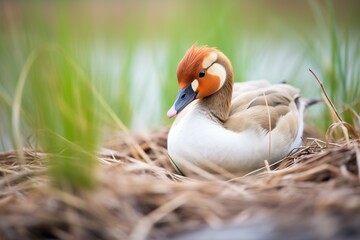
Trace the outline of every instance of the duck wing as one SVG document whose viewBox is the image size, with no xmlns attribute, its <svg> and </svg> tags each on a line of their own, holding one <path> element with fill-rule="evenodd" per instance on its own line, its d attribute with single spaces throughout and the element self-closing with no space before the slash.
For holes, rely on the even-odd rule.
<svg viewBox="0 0 360 240">
<path fill-rule="evenodd" d="M 299 106 L 299 90 L 287 84 L 271 84 L 267 81 L 249 81 L 251 82 L 239 83 L 234 84 L 234 88 L 230 113 L 228 120 L 224 124 L 225 128 L 237 132 L 253 129 L 257 131 L 268 132 L 272 131 L 276 129 L 286 135 L 289 135 L 289 139 L 293 139 L 297 136 L 300 122 L 302 122 L 302 117 L 303 107 Z"/>
</svg>

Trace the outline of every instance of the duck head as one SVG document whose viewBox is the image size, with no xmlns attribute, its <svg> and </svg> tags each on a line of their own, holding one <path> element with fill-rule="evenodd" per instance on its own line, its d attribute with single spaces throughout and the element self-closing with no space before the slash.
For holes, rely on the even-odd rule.
<svg viewBox="0 0 360 240">
<path fill-rule="evenodd" d="M 173 105 L 167 113 L 167 117 L 171 118 L 179 113 L 189 104 L 196 99 L 201 99 L 212 95 L 220 90 L 228 79 L 232 79 L 232 69 L 231 64 L 227 57 L 221 52 L 214 48 L 209 48 L 204 46 L 200 47 L 193 45 L 186 53 L 180 62 L 177 69 L 177 75 L 179 90 L 175 101 Z"/>
</svg>

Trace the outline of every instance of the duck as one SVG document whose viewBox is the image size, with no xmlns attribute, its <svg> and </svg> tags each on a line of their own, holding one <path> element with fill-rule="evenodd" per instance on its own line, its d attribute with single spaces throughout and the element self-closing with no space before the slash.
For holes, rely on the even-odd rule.
<svg viewBox="0 0 360 240">
<path fill-rule="evenodd" d="M 270 164 L 282 159 L 295 149 L 301 146 L 304 127 L 303 115 L 307 104 L 306 99 L 300 98 L 300 90 L 286 83 L 273 84 L 266 80 L 257 80 L 234 83 L 234 76 L 231 62 L 225 54 L 216 48 L 194 45 L 188 49 L 178 65 L 176 73 L 178 84 L 178 92 L 174 103 L 167 113 L 168 118 L 176 117 L 169 131 L 167 141 L 167 148 L 169 157 L 174 166 L 183 174 L 188 166 L 196 166 L 209 171 L 213 170 L 214 166 L 231 173 L 246 173 L 261 167 L 265 166 L 265 160 Z"/>
</svg>

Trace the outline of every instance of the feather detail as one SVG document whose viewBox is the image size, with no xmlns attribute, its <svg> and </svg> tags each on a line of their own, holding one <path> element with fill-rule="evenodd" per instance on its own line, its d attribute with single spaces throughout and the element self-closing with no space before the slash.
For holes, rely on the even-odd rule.
<svg viewBox="0 0 360 240">
<path fill-rule="evenodd" d="M 291 86 L 284 84 L 279 84 L 273 85 L 264 81 L 259 82 L 254 82 L 256 87 L 252 87 L 251 82 L 244 83 L 236 83 L 234 89 L 242 89 L 242 91 L 234 91 L 232 98 L 230 115 L 227 121 L 225 121 L 224 125 L 227 129 L 238 132 L 242 131 L 249 128 L 253 128 L 268 132 L 276 128 L 280 118 L 285 117 L 291 119 L 292 114 L 296 116 L 299 114 L 296 104 L 296 100 L 299 95 L 299 90 Z M 297 131 L 291 130 L 292 134 L 295 135 Z M 269 121 L 271 124 L 269 127 Z"/>
</svg>

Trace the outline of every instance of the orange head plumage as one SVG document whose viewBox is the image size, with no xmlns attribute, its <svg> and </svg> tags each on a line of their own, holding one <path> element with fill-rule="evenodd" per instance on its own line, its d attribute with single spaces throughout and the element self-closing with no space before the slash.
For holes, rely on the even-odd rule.
<svg viewBox="0 0 360 240">
<path fill-rule="evenodd" d="M 223 85 L 230 71 L 232 75 L 232 70 L 230 62 L 223 53 L 214 48 L 209 48 L 205 46 L 198 47 L 194 44 L 185 54 L 178 66 L 177 70 L 177 74 L 179 89 L 178 95 L 173 106 L 168 112 L 168 117 L 173 117 L 189 104 L 193 100 L 206 97 L 218 91 Z"/>
</svg>

